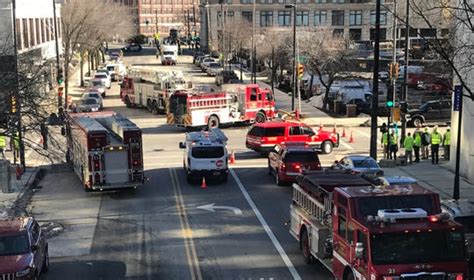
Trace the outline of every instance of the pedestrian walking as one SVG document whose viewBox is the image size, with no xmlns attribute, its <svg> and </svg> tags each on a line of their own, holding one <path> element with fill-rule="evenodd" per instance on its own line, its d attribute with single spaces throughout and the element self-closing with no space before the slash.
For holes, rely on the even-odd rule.
<svg viewBox="0 0 474 280">
<path fill-rule="evenodd" d="M 387 132 L 388 132 L 387 124 L 384 122 L 380 128 L 380 131 L 382 135 Z"/>
<path fill-rule="evenodd" d="M 422 154 L 422 159 L 428 159 L 429 155 L 429 151 L 428 149 L 431 142 L 430 137 L 430 133 L 428 132 L 428 128 L 425 128 L 424 131 L 421 136 L 422 136 L 422 143 L 421 150 L 422 148 L 421 156 Z"/>
<path fill-rule="evenodd" d="M 406 154 L 407 163 L 412 164 L 413 160 L 412 157 L 414 146 L 414 138 L 412 137 L 410 132 L 408 132 L 407 135 L 404 140 L 405 156 Z"/>
<path fill-rule="evenodd" d="M 431 134 L 431 152 L 432 164 L 438 164 L 439 160 L 439 147 L 442 141 L 442 138 L 441 134 L 437 131 L 437 128 L 439 127 L 435 126 Z"/>
<path fill-rule="evenodd" d="M 395 160 L 397 159 L 398 145 L 398 136 L 399 135 L 395 134 L 394 130 L 391 131 L 389 142 L 390 140 L 390 146 L 389 159 L 393 159 Z"/>
<path fill-rule="evenodd" d="M 444 154 L 443 156 L 444 160 L 449 160 L 450 158 L 450 142 L 451 136 L 450 127 L 447 127 L 447 131 L 445 133 L 443 137 L 443 142 Z"/>
<path fill-rule="evenodd" d="M 0 152 L 4 160 L 6 158 L 5 154 L 6 144 L 7 140 L 5 135 L 3 134 L 5 133 L 1 133 L 0 136 Z"/>
<path fill-rule="evenodd" d="M 416 129 L 414 133 L 414 142 L 413 147 L 415 155 L 415 161 L 416 163 L 420 162 L 420 149 L 422 144 L 422 140 L 421 131 L 418 129 Z"/>
<path fill-rule="evenodd" d="M 381 143 L 382 141 L 382 145 L 384 157 L 386 159 L 390 158 L 389 157 L 389 152 L 388 137 L 388 133 L 389 132 L 385 131 L 382 136 Z"/>
</svg>

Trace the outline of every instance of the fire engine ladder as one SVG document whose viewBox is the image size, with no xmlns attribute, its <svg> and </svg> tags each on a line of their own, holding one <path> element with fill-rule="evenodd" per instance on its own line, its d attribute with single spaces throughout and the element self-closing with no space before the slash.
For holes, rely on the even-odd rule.
<svg viewBox="0 0 474 280">
<path fill-rule="evenodd" d="M 293 186 L 293 202 L 302 208 L 310 215 L 319 222 L 324 225 L 330 225 L 330 215 L 327 214 L 330 213 L 330 207 L 325 207 L 325 205 L 315 199 L 302 189 L 296 182 Z"/>
</svg>

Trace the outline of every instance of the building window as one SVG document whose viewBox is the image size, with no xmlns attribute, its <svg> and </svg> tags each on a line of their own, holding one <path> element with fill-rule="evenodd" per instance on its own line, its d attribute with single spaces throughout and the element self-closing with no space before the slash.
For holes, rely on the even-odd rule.
<svg viewBox="0 0 474 280">
<path fill-rule="evenodd" d="M 382 25 L 386 25 L 387 23 L 387 11 L 381 11 L 380 14 L 380 24 Z M 376 11 L 374 10 L 372 10 L 370 16 L 370 23 L 371 25 L 375 25 L 376 17 Z"/>
<path fill-rule="evenodd" d="M 333 10 L 332 13 L 332 25 L 335 26 L 344 26 L 344 11 L 342 10 Z"/>
<path fill-rule="evenodd" d="M 342 3 L 340 4 L 345 3 L 346 3 L 346 0 L 332 0 L 332 3 Z"/>
<path fill-rule="evenodd" d="M 315 0 L 316 5 L 317 4 L 320 4 L 327 3 L 327 0 Z"/>
<path fill-rule="evenodd" d="M 291 12 L 289 11 L 279 11 L 278 14 L 278 25 L 281 26 L 290 26 L 291 22 Z"/>
<path fill-rule="evenodd" d="M 22 39 L 23 43 L 23 47 L 25 48 L 29 48 L 28 31 L 28 23 L 27 19 L 22 19 L 22 33 L 23 37 Z"/>
<path fill-rule="evenodd" d="M 356 41 L 360 41 L 362 38 L 362 29 L 350 29 L 349 32 L 350 39 Z"/>
<path fill-rule="evenodd" d="M 41 20 L 40 18 L 41 24 L 41 41 L 44 42 L 46 41 L 46 33 L 45 24 L 45 20 L 43 17 Z"/>
<path fill-rule="evenodd" d="M 304 4 L 308 4 L 309 2 L 309 0 L 296 0 L 296 3 L 299 4 L 303 3 Z"/>
<path fill-rule="evenodd" d="M 20 50 L 23 48 L 22 45 L 22 37 L 21 26 L 20 19 L 16 19 L 16 33 L 17 49 Z"/>
<path fill-rule="evenodd" d="M 241 4 L 253 4 L 253 0 L 241 0 Z"/>
<path fill-rule="evenodd" d="M 349 0 L 349 3 L 352 3 L 350 4 L 355 3 L 364 3 L 364 1 L 362 0 Z"/>
<path fill-rule="evenodd" d="M 308 26 L 309 24 L 309 12 L 307 11 L 298 11 L 296 15 L 296 25 L 299 26 Z"/>
<path fill-rule="evenodd" d="M 317 26 L 322 26 L 326 25 L 327 21 L 327 11 L 315 11 L 314 16 L 314 25 Z"/>
<path fill-rule="evenodd" d="M 333 37 L 338 38 L 342 38 L 344 35 L 344 29 L 334 29 L 333 32 Z"/>
<path fill-rule="evenodd" d="M 383 41 L 387 39 L 386 36 L 386 28 L 380 28 L 380 41 Z M 373 41 L 375 40 L 375 28 L 371 28 L 370 31 L 370 40 Z"/>
<path fill-rule="evenodd" d="M 37 17 L 35 20 L 35 26 L 36 40 L 37 44 L 39 44 L 44 43 L 41 40 L 41 35 L 39 19 Z"/>
<path fill-rule="evenodd" d="M 362 12 L 361 10 L 357 10 L 355 11 L 350 11 L 349 20 L 349 25 L 354 26 L 358 26 L 362 25 Z"/>
<path fill-rule="evenodd" d="M 419 30 L 420 36 L 425 38 L 432 37 L 436 37 L 437 33 L 437 29 L 436 28 L 433 28 L 429 29 L 421 29 Z"/>
<path fill-rule="evenodd" d="M 271 0 L 260 0 L 261 4 L 272 4 L 273 1 Z"/>
<path fill-rule="evenodd" d="M 290 3 L 291 0 L 279 0 L 278 3 L 281 4 L 291 4 L 291 1 Z"/>
<path fill-rule="evenodd" d="M 34 19 L 29 19 L 29 30 L 28 28 L 30 42 L 30 46 L 32 47 L 36 45 L 35 42 L 35 32 L 34 23 Z"/>
<path fill-rule="evenodd" d="M 274 25 L 273 24 L 273 12 L 271 11 L 261 11 L 260 14 L 260 24 L 262 27 L 266 27 Z"/>
<path fill-rule="evenodd" d="M 251 11 L 242 11 L 242 19 L 248 21 L 248 22 L 252 22 L 253 14 L 253 12 Z"/>
</svg>

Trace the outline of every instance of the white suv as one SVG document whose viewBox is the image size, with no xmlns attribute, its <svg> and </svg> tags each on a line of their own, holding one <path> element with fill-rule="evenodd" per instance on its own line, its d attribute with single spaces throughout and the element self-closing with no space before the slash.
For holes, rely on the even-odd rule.
<svg viewBox="0 0 474 280">
<path fill-rule="evenodd" d="M 111 78 L 107 73 L 103 72 L 96 72 L 93 78 L 93 80 L 100 80 L 104 86 L 108 89 L 112 88 L 111 87 Z"/>
<path fill-rule="evenodd" d="M 186 133 L 186 138 L 185 142 L 180 142 L 179 147 L 184 150 L 183 165 L 187 175 L 187 180 L 189 184 L 200 180 L 206 177 L 206 181 L 212 178 L 216 178 L 222 181 L 227 181 L 228 177 L 228 154 L 226 146 L 227 138 L 220 129 L 216 128 L 209 131 L 192 132 Z"/>
</svg>

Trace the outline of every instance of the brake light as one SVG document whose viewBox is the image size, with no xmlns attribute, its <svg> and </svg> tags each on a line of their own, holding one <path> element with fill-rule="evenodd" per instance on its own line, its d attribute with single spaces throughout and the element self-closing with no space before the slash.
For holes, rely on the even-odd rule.
<svg viewBox="0 0 474 280">
<path fill-rule="evenodd" d="M 295 164 L 294 166 L 296 169 L 300 169 L 301 166 L 299 164 Z"/>
<path fill-rule="evenodd" d="M 286 166 L 285 163 L 282 163 L 280 168 L 283 172 L 284 171 L 286 170 Z"/>
<path fill-rule="evenodd" d="M 458 280 L 463 280 L 464 278 L 462 274 L 458 274 L 458 276 L 457 274 L 455 279 Z"/>
<path fill-rule="evenodd" d="M 438 222 L 439 221 L 439 217 L 436 215 L 431 215 L 429 218 L 430 221 L 434 223 L 434 222 Z"/>
</svg>

